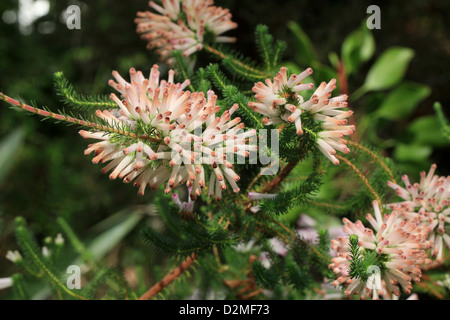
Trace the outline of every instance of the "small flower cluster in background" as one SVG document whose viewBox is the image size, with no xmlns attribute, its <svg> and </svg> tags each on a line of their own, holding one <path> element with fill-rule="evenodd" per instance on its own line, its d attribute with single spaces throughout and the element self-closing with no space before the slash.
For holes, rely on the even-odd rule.
<svg viewBox="0 0 450 320">
<path fill-rule="evenodd" d="M 175 49 L 183 52 L 186 57 L 202 49 L 206 39 L 204 38 L 212 37 L 214 42 L 236 42 L 235 37 L 222 36 L 222 34 L 237 27 L 237 24 L 231 21 L 231 14 L 228 9 L 224 9 L 220 7 L 213 6 L 214 1 L 194 0 L 163 0 L 161 6 L 150 0 L 150 7 L 158 13 L 147 11 L 138 13 L 135 21 L 137 25 L 137 31 L 143 39 L 148 41 L 147 49 L 154 49 L 160 55 L 162 60 L 167 60 Z"/>
</svg>

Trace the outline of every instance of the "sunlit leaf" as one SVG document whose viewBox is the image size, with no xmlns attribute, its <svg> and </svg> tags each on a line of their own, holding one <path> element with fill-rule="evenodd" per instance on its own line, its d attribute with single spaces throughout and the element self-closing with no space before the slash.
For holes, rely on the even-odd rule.
<svg viewBox="0 0 450 320">
<path fill-rule="evenodd" d="M 383 90 L 391 88 L 397 84 L 402 80 L 411 60 L 414 56 L 414 52 L 412 49 L 403 47 L 392 47 L 384 52 L 378 59 L 369 71 L 363 87 L 368 91 L 372 91 Z"/>
</svg>

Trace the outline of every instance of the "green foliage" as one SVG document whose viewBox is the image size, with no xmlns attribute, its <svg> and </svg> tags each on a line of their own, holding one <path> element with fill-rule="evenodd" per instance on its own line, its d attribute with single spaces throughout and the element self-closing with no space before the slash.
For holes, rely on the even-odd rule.
<svg viewBox="0 0 450 320">
<path fill-rule="evenodd" d="M 138 299 L 135 293 L 131 291 L 124 277 L 117 269 L 113 268 L 104 268 L 99 270 L 98 270 L 86 286 L 80 291 L 86 296 L 95 297 L 100 288 L 106 289 L 106 293 L 103 296 L 108 299 L 133 300 Z"/>
<path fill-rule="evenodd" d="M 297 187 L 293 189 L 286 191 L 278 193 L 274 199 L 267 199 L 263 200 L 260 206 L 263 211 L 268 214 L 277 215 L 282 215 L 287 213 L 292 207 L 305 205 L 311 198 L 314 193 L 318 192 L 321 184 L 321 175 L 319 172 L 313 171 L 308 178 Z"/>
<path fill-rule="evenodd" d="M 351 262 L 350 261 L 349 274 L 352 279 L 361 279 L 361 281 L 366 282 L 371 274 L 369 272 L 371 266 L 376 266 L 382 270 L 383 266 L 382 262 L 375 251 L 365 249 L 363 252 L 359 245 L 359 240 L 358 235 L 352 234 L 349 239 L 349 247 Z"/>
<path fill-rule="evenodd" d="M 211 250 L 215 246 L 221 247 L 233 244 L 240 240 L 239 237 L 229 233 L 210 221 L 205 220 L 197 221 L 197 219 L 182 219 L 178 211 L 174 206 L 170 206 L 163 202 L 159 202 L 161 218 L 162 218 L 170 231 L 168 234 L 163 234 L 150 226 L 142 230 L 142 235 L 145 242 L 154 248 L 160 253 L 185 257 L 189 256 L 193 253 L 199 254 L 203 252 Z"/>
<path fill-rule="evenodd" d="M 111 101 L 109 97 L 105 96 L 89 96 L 80 94 L 76 92 L 72 84 L 67 80 L 62 72 L 56 72 L 54 75 L 54 84 L 57 95 L 61 97 L 64 104 L 68 106 L 73 107 L 77 109 L 85 111 L 91 109 L 97 110 L 112 109 L 118 109 L 119 107 L 115 102 Z"/>
<path fill-rule="evenodd" d="M 299 288 L 304 294 L 305 289 L 309 288 L 312 286 L 313 282 L 311 278 L 307 276 L 309 270 L 306 266 L 302 265 L 298 265 L 295 261 L 290 261 L 292 262 L 287 263 L 286 269 L 287 273 L 287 278 L 290 284 L 294 286 L 295 288 Z"/>
<path fill-rule="evenodd" d="M 64 218 L 60 217 L 57 220 L 57 222 L 68 238 L 74 248 L 81 256 L 83 261 L 89 261 L 92 259 L 92 255 L 85 247 L 79 238 L 78 238 L 73 230 Z"/>
<path fill-rule="evenodd" d="M 367 281 L 367 271 L 364 267 L 363 261 L 363 257 L 358 243 L 359 239 L 357 235 L 351 235 L 349 239 L 349 247 L 351 262 L 350 261 L 349 273 L 352 279 L 357 278 L 361 278 L 362 281 Z"/>
<path fill-rule="evenodd" d="M 302 125 L 304 132 L 302 135 L 297 135 L 295 127 L 291 125 L 283 128 L 279 136 L 280 141 L 279 148 L 280 157 L 288 161 L 304 160 L 312 150 L 316 150 L 316 145 L 317 133 L 321 131 L 321 127 L 319 122 L 315 121 L 311 115 L 305 112 L 302 116 Z"/>
<path fill-rule="evenodd" d="M 448 123 L 447 119 L 442 111 L 442 107 L 440 103 L 438 102 L 437 101 L 434 105 L 434 108 L 437 114 L 439 120 L 441 124 L 442 129 L 442 133 L 444 137 L 448 140 L 450 140 L 450 127 L 448 124 Z"/>
<path fill-rule="evenodd" d="M 277 68 L 281 60 L 286 49 L 286 45 L 283 41 L 277 40 L 274 46 L 273 41 L 273 37 L 269 34 L 268 27 L 264 25 L 258 25 L 256 28 L 255 35 L 256 43 L 260 57 L 261 61 L 263 61 L 264 69 L 267 74 L 273 74 L 277 72 Z"/>
<path fill-rule="evenodd" d="M 26 265 L 30 273 L 40 277 L 46 277 L 51 284 L 56 295 L 60 297 L 66 296 L 68 298 L 80 300 L 81 299 L 85 300 L 86 298 L 71 291 L 57 274 L 51 261 L 44 256 L 39 248 L 32 235 L 27 228 L 22 222 L 17 223 L 16 233 L 17 241 L 24 255 Z"/>
<path fill-rule="evenodd" d="M 333 55 L 336 56 L 335 63 L 332 68 L 322 63 L 319 59 L 319 55 L 309 37 L 302 28 L 300 24 L 294 21 L 288 21 L 287 26 L 291 32 L 295 40 L 296 50 L 295 48 L 294 62 L 290 61 L 284 61 L 283 65 L 287 67 L 292 72 L 298 74 L 308 67 L 312 67 L 314 71 L 313 79 L 308 81 L 314 82 L 314 80 L 319 81 L 318 79 L 327 79 L 336 78 L 336 69 L 338 68 L 339 62 L 336 54 Z"/>
<path fill-rule="evenodd" d="M 15 295 L 21 300 L 27 300 L 31 299 L 26 288 L 25 280 L 23 276 L 24 275 L 17 273 L 19 274 L 15 274 L 12 276 L 13 282 L 13 286 Z"/>
<path fill-rule="evenodd" d="M 275 267 L 269 268 L 264 267 L 260 261 L 256 260 L 252 265 L 253 270 L 253 274 L 255 278 L 256 283 L 263 288 L 264 288 L 272 290 L 278 283 L 280 279 L 279 272 Z"/>
<path fill-rule="evenodd" d="M 221 72 L 217 64 L 211 64 L 206 69 L 211 80 L 215 87 L 219 89 L 222 93 L 224 100 L 229 107 L 237 103 L 239 106 L 237 113 L 243 118 L 243 122 L 250 128 L 260 129 L 264 127 L 260 116 L 252 111 L 248 106 L 249 98 L 244 94 L 234 85 L 230 84 L 230 81 L 226 77 L 223 72 Z"/>
<path fill-rule="evenodd" d="M 215 53 L 220 57 L 222 61 L 222 65 L 232 74 L 234 78 L 241 80 L 251 81 L 251 82 L 263 80 L 271 75 L 264 72 L 260 70 L 257 65 L 252 59 L 244 57 L 242 53 L 231 50 L 222 46 L 215 48 L 211 48 L 211 52 Z"/>
<path fill-rule="evenodd" d="M 217 47 L 210 47 L 207 51 L 221 58 L 222 64 L 229 72 L 233 77 L 240 80 L 250 82 L 258 82 L 274 76 L 278 71 L 279 66 L 287 47 L 285 41 L 276 40 L 274 44 L 273 36 L 269 34 L 268 27 L 264 25 L 257 25 L 255 32 L 255 39 L 257 52 L 259 53 L 261 64 L 257 64 L 254 60 L 243 56 L 242 53 L 234 51 L 222 46 Z"/>
</svg>

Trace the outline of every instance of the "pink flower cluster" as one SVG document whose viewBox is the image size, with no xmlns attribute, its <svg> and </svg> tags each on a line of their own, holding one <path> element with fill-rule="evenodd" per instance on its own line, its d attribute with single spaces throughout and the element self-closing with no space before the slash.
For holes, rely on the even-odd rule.
<svg viewBox="0 0 450 320">
<path fill-rule="evenodd" d="M 206 96 L 200 92 L 183 91 L 189 84 L 188 80 L 183 83 L 174 83 L 174 71 L 169 71 L 168 81 L 160 80 L 158 66 L 154 65 L 147 80 L 140 71 L 130 70 L 131 83 L 126 82 L 115 70 L 113 74 L 116 81 L 112 80 L 108 83 L 121 94 L 121 99 L 114 94 L 110 97 L 116 102 L 118 109 L 97 111 L 96 115 L 111 127 L 123 132 L 134 130 L 142 131 L 142 137 L 136 136 L 131 139 L 124 139 L 123 135 L 100 131 L 89 132 L 83 130 L 79 133 L 85 138 L 101 140 L 87 147 L 85 154 L 94 153 L 93 163 L 108 163 L 102 170 L 103 174 L 112 171 L 110 179 L 121 178 L 127 183 L 133 181 L 139 189 L 139 194 L 143 195 L 147 186 L 155 189 L 164 184 L 166 194 L 183 183 L 192 188 L 191 199 L 196 200 L 208 183 L 209 195 L 219 200 L 222 198 L 222 191 L 227 189 L 226 180 L 234 192 L 240 192 L 237 182 L 241 178 L 235 173 L 227 155 L 248 157 L 256 146 L 246 144 L 246 139 L 256 136 L 256 130 L 242 131 L 244 126 L 240 118 L 230 119 L 239 106 L 235 105 L 216 117 L 220 109 L 216 104 L 217 97 L 211 89 Z"/>
<path fill-rule="evenodd" d="M 437 166 L 433 164 L 428 173 L 422 171 L 420 175 L 420 182 L 412 184 L 407 175 L 403 175 L 402 178 L 405 188 L 391 181 L 388 182 L 388 186 L 396 191 L 397 195 L 405 201 L 393 203 L 387 205 L 393 210 L 401 210 L 407 212 L 407 215 L 420 221 L 422 225 L 431 227 L 431 231 L 428 239 L 433 243 L 433 249 L 432 254 L 438 262 L 442 262 L 444 258 L 444 245 L 450 249 L 450 239 L 448 227 L 450 220 L 450 176 L 447 177 L 435 175 Z"/>
<path fill-rule="evenodd" d="M 158 13 L 149 12 L 151 11 L 138 12 L 135 21 L 137 25 L 137 33 L 141 34 L 142 39 L 148 40 L 147 49 L 155 49 L 160 56 L 162 60 L 167 60 L 175 49 L 183 52 L 186 57 L 196 52 L 202 50 L 205 40 L 205 36 L 208 34 L 214 37 L 214 42 L 234 42 L 236 39 L 232 37 L 222 36 L 222 34 L 237 27 L 237 24 L 231 21 L 231 14 L 228 9 L 224 9 L 220 7 L 213 6 L 213 0 L 162 0 L 162 6 L 152 1 L 148 5 Z"/>
<path fill-rule="evenodd" d="M 322 131 L 317 134 L 316 140 L 319 150 L 334 164 L 340 164 L 335 155 L 337 151 L 348 153 L 350 152 L 344 137 L 352 134 L 355 130 L 355 126 L 351 125 L 347 125 L 347 118 L 351 116 L 353 112 L 346 110 L 341 110 L 347 107 L 347 95 L 342 95 L 331 98 L 332 91 L 336 88 L 336 80 L 332 79 L 329 83 L 322 82 L 312 95 L 310 99 L 305 100 L 301 94 L 302 91 L 313 89 L 313 83 L 303 83 L 303 80 L 312 74 L 313 70 L 309 68 L 298 75 L 294 74 L 288 77 L 287 68 L 282 67 L 272 82 L 270 79 L 266 79 L 265 83 L 261 82 L 254 84 L 253 91 L 255 94 L 256 102 L 250 102 L 249 105 L 254 111 L 264 115 L 263 122 L 266 125 L 274 125 L 284 123 L 294 123 L 298 135 L 303 134 L 304 130 L 302 126 L 302 116 L 306 113 L 310 114 L 315 120 L 321 123 Z"/>
<path fill-rule="evenodd" d="M 357 295 L 362 299 L 369 298 L 377 299 L 381 296 L 386 297 L 400 296 L 400 287 L 408 295 L 412 290 L 412 281 L 420 281 L 422 274 L 421 270 L 422 266 L 431 262 L 425 250 L 432 248 L 432 242 L 427 239 L 432 227 L 423 225 L 419 217 L 413 217 L 402 211 L 395 211 L 382 215 L 378 203 L 374 200 L 373 205 L 375 217 L 368 213 L 366 217 L 372 228 L 368 228 L 360 221 L 354 223 L 345 218 L 343 219 L 344 225 L 343 231 L 348 235 L 358 235 L 360 250 L 364 253 L 371 252 L 376 254 L 377 260 L 381 263 L 381 267 L 377 266 L 379 271 L 371 276 L 367 282 L 362 281 L 360 277 L 352 278 L 349 273 L 350 264 L 352 259 L 349 247 L 349 237 L 338 237 L 331 242 L 335 255 L 329 267 L 336 274 L 336 280 L 332 283 L 337 287 L 344 287 L 346 296 Z"/>
</svg>

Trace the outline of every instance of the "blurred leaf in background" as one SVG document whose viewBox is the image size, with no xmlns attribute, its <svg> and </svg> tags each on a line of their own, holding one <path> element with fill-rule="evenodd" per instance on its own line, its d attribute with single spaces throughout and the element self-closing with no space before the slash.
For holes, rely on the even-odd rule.
<svg viewBox="0 0 450 320">
<path fill-rule="evenodd" d="M 414 56 L 414 52 L 412 49 L 403 47 L 392 47 L 387 50 L 378 58 L 369 71 L 362 87 L 354 93 L 353 99 L 356 100 L 359 96 L 361 89 L 364 93 L 370 91 L 376 91 L 390 89 L 401 81 L 405 74 L 411 60 Z"/>
<path fill-rule="evenodd" d="M 355 30 L 346 37 L 342 45 L 341 50 L 341 56 L 345 67 L 345 71 L 347 75 L 357 72 L 362 63 L 366 62 L 371 59 L 375 51 L 376 43 L 371 31 L 367 28 L 366 23 L 362 23 L 360 28 Z"/>
</svg>

